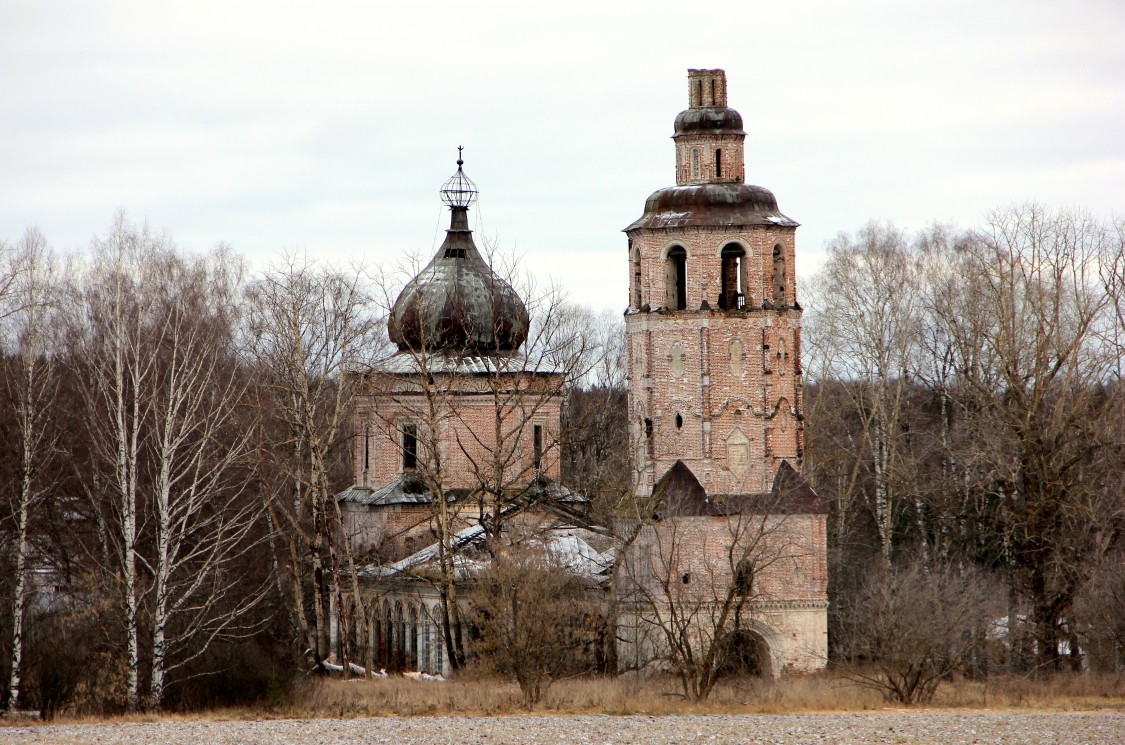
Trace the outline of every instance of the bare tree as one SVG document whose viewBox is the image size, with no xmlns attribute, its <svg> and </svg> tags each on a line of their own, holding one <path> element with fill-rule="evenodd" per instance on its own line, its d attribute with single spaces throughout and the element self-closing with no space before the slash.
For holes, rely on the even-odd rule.
<svg viewBox="0 0 1125 745">
<path fill-rule="evenodd" d="M 858 591 L 841 599 L 845 606 L 841 612 L 845 620 L 834 642 L 842 656 L 849 661 L 844 674 L 851 680 L 880 691 L 888 698 L 908 705 L 929 702 L 942 681 L 965 668 L 971 656 L 989 637 L 990 623 L 1001 610 L 1002 602 L 992 579 L 982 572 L 971 570 L 962 572 L 950 567 L 933 569 L 917 563 L 901 567 L 877 567 L 869 571 Z"/>
<path fill-rule="evenodd" d="M 515 678 L 528 707 L 538 703 L 553 681 L 563 675 L 587 672 L 603 646 L 607 627 L 603 604 L 594 577 L 583 576 L 568 565 L 565 556 L 550 548 L 551 537 L 535 522 L 512 525 L 500 545 L 493 545 L 490 565 L 474 579 L 473 618 L 482 638 L 475 653 L 498 672 Z"/>
<path fill-rule="evenodd" d="M 950 327 L 955 329 L 958 400 L 966 434 L 959 458 L 964 475 L 988 498 L 982 518 L 999 541 L 1012 590 L 1028 600 L 1039 670 L 1058 667 L 1060 627 L 1095 566 L 1121 533 L 1125 511 L 1118 474 L 1122 432 L 1117 424 L 1119 387 L 1106 388 L 1119 362 L 1116 348 L 1104 342 L 1114 305 L 1098 273 L 1118 250 L 1105 226 L 1082 213 L 1051 213 L 1035 204 L 996 212 L 976 241 L 966 247 L 962 293 L 945 310 Z"/>
<path fill-rule="evenodd" d="M 221 249 L 207 257 L 189 257 L 178 252 L 167 237 L 133 225 L 120 213 L 106 237 L 94 242 L 94 256 L 76 288 L 82 316 L 75 328 L 74 372 L 85 383 L 85 419 L 93 452 L 93 471 L 81 478 L 104 528 L 106 570 L 120 598 L 126 650 L 126 704 L 132 710 L 141 704 L 140 684 L 147 679 L 146 705 L 156 709 L 162 705 L 169 674 L 205 654 L 214 640 L 246 632 L 246 613 L 262 598 L 262 590 L 244 585 L 243 562 L 252 548 L 261 506 L 246 493 L 249 449 L 241 411 L 246 383 L 234 353 L 234 303 L 241 271 L 238 262 Z"/>
<path fill-rule="evenodd" d="M 239 370 L 233 343 L 242 267 L 232 256 L 221 250 L 203 259 L 171 257 L 160 266 L 157 287 L 144 289 L 157 295 L 161 322 L 157 352 L 160 360 L 151 393 L 152 434 L 149 450 L 154 538 L 149 569 L 153 577 L 151 650 L 148 707 L 161 707 L 168 674 L 206 653 L 214 638 L 247 632 L 247 614 L 264 596 L 265 586 L 244 585 L 241 564 L 258 545 L 263 503 L 249 494 L 252 422 L 242 416 L 249 378 Z"/>
<path fill-rule="evenodd" d="M 6 320 L 6 331 L 10 331 L 11 371 L 5 377 L 6 404 L 15 412 L 15 433 L 18 439 L 18 477 L 11 483 L 15 528 L 15 560 L 11 614 L 11 645 L 7 705 L 9 710 L 20 709 L 26 617 L 30 592 L 29 577 L 33 555 L 32 519 L 53 485 L 51 475 L 45 466 L 52 461 L 57 448 L 59 432 L 50 419 L 59 384 L 57 372 L 59 315 L 55 259 L 41 233 L 32 227 L 17 244 L 12 254 L 7 275 L 13 278 L 11 286 L 11 311 Z"/>
<path fill-rule="evenodd" d="M 912 469 L 905 452 L 903 423 L 916 360 L 921 324 L 917 268 L 906 237 L 895 227 L 871 222 L 853 238 L 843 233 L 829 245 L 827 263 L 814 279 L 807 330 L 809 382 L 824 387 L 834 379 L 847 382 L 835 390 L 850 397 L 847 416 L 855 415 L 860 429 L 832 441 L 831 446 L 812 450 L 847 454 L 848 469 L 839 473 L 835 487 L 824 490 L 837 498 L 835 534 L 842 539 L 846 532 L 846 521 L 856 497 L 862 494 L 874 517 L 884 561 L 889 564 L 894 546 L 895 525 L 901 499 L 911 497 Z"/>
<path fill-rule="evenodd" d="M 332 607 L 341 611 L 358 603 L 344 603 L 342 581 L 351 575 L 354 602 L 359 595 L 352 553 L 341 539 L 339 507 L 334 498 L 341 476 L 333 471 L 350 438 L 350 412 L 357 378 L 346 373 L 360 368 L 379 347 L 375 309 L 361 272 L 346 272 L 316 265 L 301 256 L 287 256 L 252 285 L 249 291 L 249 354 L 257 375 L 256 388 L 257 404 L 269 410 L 274 421 L 264 425 L 259 438 L 260 468 L 272 525 L 274 552 L 279 580 L 289 598 L 292 619 L 307 652 L 319 667 L 330 654 L 329 643 Z"/>
<path fill-rule="evenodd" d="M 140 613 L 138 504 L 141 497 L 142 441 L 144 425 L 149 416 L 150 397 L 158 359 L 147 347 L 149 327 L 158 322 L 154 300 L 142 283 L 151 261 L 168 249 L 166 237 L 151 232 L 147 226 L 138 229 L 128 223 L 123 212 L 118 214 L 108 234 L 93 243 L 93 255 L 81 294 L 80 345 L 78 379 L 86 381 L 86 423 L 100 473 L 85 483 L 95 503 L 100 503 L 102 485 L 110 495 L 102 521 L 113 556 L 103 557 L 112 563 L 106 569 L 119 580 L 126 651 L 126 697 L 128 709 L 135 710 L 140 704 Z"/>
</svg>

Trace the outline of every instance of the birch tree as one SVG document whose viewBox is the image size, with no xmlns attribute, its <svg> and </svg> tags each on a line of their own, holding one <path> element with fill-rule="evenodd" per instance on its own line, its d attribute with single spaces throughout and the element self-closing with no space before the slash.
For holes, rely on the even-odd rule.
<svg viewBox="0 0 1125 745">
<path fill-rule="evenodd" d="M 248 377 L 239 367 L 233 346 L 241 278 L 241 264 L 222 248 L 206 257 L 167 256 L 157 267 L 156 285 L 148 290 L 157 296 L 159 325 L 154 331 L 159 364 L 151 391 L 152 434 L 147 449 L 154 547 L 147 567 L 152 575 L 151 669 L 147 704 L 152 710 L 161 707 L 169 674 L 204 654 L 215 638 L 243 634 L 252 627 L 247 614 L 264 596 L 264 587 L 245 584 L 241 566 L 258 547 L 264 503 L 249 492 L 253 421 L 244 415 Z"/>
<path fill-rule="evenodd" d="M 221 249 L 204 257 L 181 254 L 167 236 L 133 225 L 120 213 L 106 236 L 93 242 L 93 258 L 80 278 L 78 292 L 82 316 L 76 330 L 75 374 L 85 383 L 86 420 L 94 468 L 81 479 L 99 513 L 110 554 L 102 559 L 120 602 L 125 651 L 126 707 L 161 707 L 171 673 L 204 655 L 215 640 L 240 635 L 247 630 L 247 613 L 262 598 L 262 591 L 244 583 L 244 562 L 254 546 L 261 504 L 247 493 L 250 424 L 243 419 L 247 376 L 239 369 L 233 347 L 239 263 Z"/>
<path fill-rule="evenodd" d="M 379 348 L 376 311 L 362 273 L 319 267 L 301 256 L 287 256 L 248 288 L 249 327 L 248 351 L 257 376 L 254 394 L 259 405 L 269 411 L 274 422 L 263 428 L 258 444 L 261 477 L 272 527 L 274 554 L 296 631 L 318 668 L 329 656 L 330 609 L 358 606 L 359 594 L 353 557 L 342 536 L 340 511 L 334 497 L 345 475 L 333 471 L 335 459 L 349 442 L 351 409 L 355 379 L 346 373 L 359 367 Z M 344 603 L 344 592 L 351 592 L 353 603 Z M 351 577 L 351 587 L 340 585 Z"/>
<path fill-rule="evenodd" d="M 144 280 L 148 271 L 168 248 L 168 237 L 152 232 L 146 225 L 137 229 L 120 212 L 106 235 L 93 241 L 91 259 L 78 290 L 82 315 L 76 332 L 82 337 L 73 374 L 86 383 L 85 423 L 97 470 L 84 482 L 93 503 L 105 506 L 100 519 L 107 528 L 111 551 L 106 569 L 117 588 L 122 608 L 122 629 L 125 649 L 126 707 L 134 711 L 140 706 L 141 653 L 139 511 L 141 495 L 143 431 L 150 417 L 157 358 L 149 343 L 149 329 L 160 327 L 155 300 Z"/>
<path fill-rule="evenodd" d="M 874 517 L 884 562 L 890 564 L 895 541 L 895 523 L 901 508 L 897 502 L 911 495 L 911 470 L 906 462 L 903 429 L 920 331 L 919 287 L 909 244 L 902 232 L 893 227 L 872 222 L 860 230 L 855 239 L 843 233 L 829 245 L 826 266 L 814 277 L 812 307 L 805 337 L 810 340 L 810 379 L 817 384 L 827 384 L 833 378 L 848 382 L 838 390 L 851 398 L 849 410 L 858 416 L 859 436 L 834 443 L 835 448 L 848 452 L 851 472 L 844 476 L 839 489 L 825 488 L 826 493 L 835 493 L 841 502 L 837 512 L 837 522 L 844 520 L 857 489 L 864 495 Z"/>
<path fill-rule="evenodd" d="M 5 492 L 11 489 L 15 528 L 15 561 L 10 622 L 11 626 L 7 708 L 16 711 L 21 704 L 26 619 L 30 594 L 29 575 L 33 558 L 32 522 L 43 499 L 51 492 L 52 477 L 48 467 L 56 455 L 59 431 L 52 420 L 54 403 L 59 384 L 57 372 L 59 313 L 55 258 L 38 229 L 30 228 L 14 248 L 9 265 L 12 279 L 6 340 L 11 345 L 10 370 L 5 377 L 6 404 L 15 414 L 15 431 L 18 448 L 18 475 L 11 484 L 5 484 Z"/>
</svg>

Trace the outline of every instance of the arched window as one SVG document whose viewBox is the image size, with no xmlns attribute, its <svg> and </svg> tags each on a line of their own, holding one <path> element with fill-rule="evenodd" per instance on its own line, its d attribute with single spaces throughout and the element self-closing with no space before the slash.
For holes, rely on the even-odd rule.
<svg viewBox="0 0 1125 745">
<path fill-rule="evenodd" d="M 429 614 L 424 605 L 422 608 L 422 623 L 421 642 L 418 668 L 420 672 L 432 673 L 431 652 L 432 645 L 431 632 L 431 622 Z"/>
<path fill-rule="evenodd" d="M 417 608 L 412 604 L 409 610 L 409 617 L 407 629 L 407 654 L 408 654 L 406 667 L 409 669 L 420 669 L 418 662 L 419 653 L 418 644 L 418 625 Z"/>
<path fill-rule="evenodd" d="M 719 307 L 725 309 L 739 309 L 744 307 L 746 300 L 747 272 L 745 251 L 740 245 L 733 243 L 726 245 L 721 252 L 721 292 L 719 300 Z"/>
<path fill-rule="evenodd" d="M 715 151 L 715 178 L 722 178 L 722 150 L 718 148 Z"/>
<path fill-rule="evenodd" d="M 736 594 L 741 597 L 751 597 L 754 592 L 754 563 L 749 559 L 744 557 L 738 561 L 736 568 L 734 581 Z"/>
<path fill-rule="evenodd" d="M 383 666 L 389 669 L 394 667 L 394 646 L 397 635 L 397 631 L 395 630 L 392 606 L 389 600 L 383 602 L 383 627 L 384 633 L 382 643 L 382 654 Z"/>
<path fill-rule="evenodd" d="M 673 310 L 682 310 L 686 308 L 686 251 L 679 245 L 669 250 L 665 264 L 666 292 L 665 306 Z"/>
<path fill-rule="evenodd" d="M 691 148 L 691 177 L 697 180 L 700 176 L 700 165 L 699 148 Z"/>
<path fill-rule="evenodd" d="M 773 250 L 773 270 L 772 275 L 773 301 L 775 305 L 785 306 L 785 260 L 783 248 L 780 244 L 776 244 Z"/>
<path fill-rule="evenodd" d="M 395 628 L 393 664 L 395 670 L 398 671 L 405 669 L 406 663 L 406 626 L 404 618 L 402 603 L 401 601 L 396 601 L 394 607 L 394 620 Z"/>
<path fill-rule="evenodd" d="M 439 606 L 435 605 L 431 610 L 434 619 L 434 652 L 435 674 L 444 675 L 444 661 L 445 645 L 444 624 L 439 618 Z"/>
</svg>

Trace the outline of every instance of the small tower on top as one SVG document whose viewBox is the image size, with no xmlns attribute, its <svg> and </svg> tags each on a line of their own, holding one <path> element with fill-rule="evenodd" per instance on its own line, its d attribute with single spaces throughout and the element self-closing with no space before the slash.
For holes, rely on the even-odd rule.
<svg viewBox="0 0 1125 745">
<path fill-rule="evenodd" d="M 720 69 L 709 70 L 691 69 L 688 76 L 689 90 L 689 108 L 678 115 L 675 121 L 676 173 L 678 186 L 710 183 L 743 183 L 745 179 L 743 119 L 738 112 L 728 107 L 725 72 Z"/>
<path fill-rule="evenodd" d="M 689 104 L 691 108 L 712 107 L 727 107 L 725 70 L 717 69 L 706 70 L 702 69 L 690 69 L 688 73 L 689 81 Z"/>
</svg>

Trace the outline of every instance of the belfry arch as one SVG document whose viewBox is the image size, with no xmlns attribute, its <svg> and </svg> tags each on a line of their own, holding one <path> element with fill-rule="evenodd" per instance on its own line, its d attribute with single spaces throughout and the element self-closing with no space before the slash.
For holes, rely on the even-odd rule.
<svg viewBox="0 0 1125 745">
<path fill-rule="evenodd" d="M 738 243 L 732 242 L 725 245 L 720 251 L 721 271 L 720 295 L 718 304 L 720 308 L 728 310 L 742 309 L 746 304 L 748 284 L 748 259 L 746 251 L 742 245 Z"/>
<path fill-rule="evenodd" d="M 687 306 L 687 252 L 683 247 L 678 245 L 670 248 L 667 252 L 665 260 L 665 307 L 672 310 L 684 310 Z"/>
</svg>

